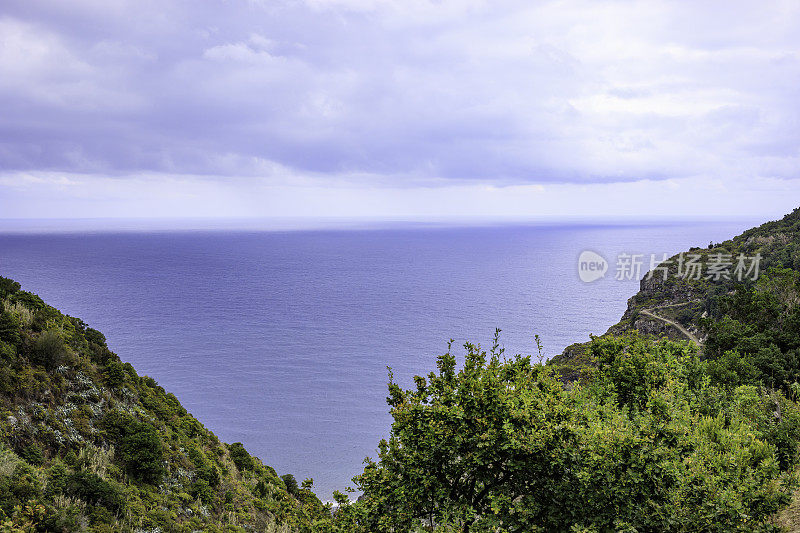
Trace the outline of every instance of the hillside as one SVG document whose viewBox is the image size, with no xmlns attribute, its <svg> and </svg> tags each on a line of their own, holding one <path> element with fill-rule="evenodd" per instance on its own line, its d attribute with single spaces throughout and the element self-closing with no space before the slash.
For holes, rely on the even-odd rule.
<svg viewBox="0 0 800 533">
<path fill-rule="evenodd" d="M 154 531 L 165 532 L 214 531 L 313 531 L 313 521 L 331 514 L 310 490 L 310 481 L 299 487 L 292 476 L 279 477 L 273 469 L 249 454 L 240 443 L 224 444 L 183 408 L 177 398 L 160 387 L 153 378 L 138 375 L 130 364 L 122 362 L 108 347 L 104 336 L 78 319 L 63 314 L 11 280 L 0 277 L 0 495 L 0 531 Z"/>
<path fill-rule="evenodd" d="M 765 374 L 768 384 L 785 387 L 800 379 L 800 359 L 797 351 L 800 347 L 800 315 L 798 311 L 798 276 L 800 272 L 800 207 L 780 220 L 765 223 L 729 240 L 702 248 L 696 247 L 670 258 L 659 266 L 666 268 L 666 280 L 663 269 L 641 279 L 639 292 L 628 300 L 627 309 L 619 322 L 610 328 L 605 335 L 618 335 L 633 331 L 653 337 L 690 341 L 698 345 L 706 356 L 716 358 L 735 351 L 760 377 Z M 560 355 L 553 358 L 551 364 L 558 366 L 566 380 L 573 381 L 585 375 L 587 369 L 596 363 L 588 356 L 588 342 L 571 345 Z M 697 270 L 687 266 L 691 261 L 701 266 L 699 279 L 695 279 Z M 738 257 L 744 257 L 743 269 L 737 273 Z M 750 270 L 757 255 L 758 271 Z"/>
</svg>

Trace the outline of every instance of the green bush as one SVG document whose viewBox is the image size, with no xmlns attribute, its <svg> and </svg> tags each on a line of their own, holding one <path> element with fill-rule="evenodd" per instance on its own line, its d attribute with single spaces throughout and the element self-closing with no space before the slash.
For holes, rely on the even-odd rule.
<svg viewBox="0 0 800 533">
<path fill-rule="evenodd" d="M 126 373 L 123 364 L 118 361 L 111 360 L 106 363 L 103 373 L 103 379 L 108 388 L 117 389 L 121 387 L 125 380 Z"/>
<path fill-rule="evenodd" d="M 286 487 L 287 493 L 294 495 L 298 493 L 299 489 L 298 483 L 295 478 L 292 474 L 286 474 L 281 476 L 281 480 L 282 479 Z"/>
<path fill-rule="evenodd" d="M 85 338 L 88 342 L 93 343 L 102 347 L 107 347 L 107 342 L 105 337 L 100 331 L 88 327 L 84 330 L 83 334 Z"/>
<path fill-rule="evenodd" d="M 354 480 L 364 495 L 355 503 L 342 502 L 328 526 L 351 532 L 411 532 L 421 524 L 437 531 L 773 531 L 772 516 L 787 503 L 796 482 L 790 473 L 800 440 L 800 417 L 797 406 L 778 392 L 747 385 L 733 389 L 714 386 L 694 352 L 686 344 L 649 341 L 634 337 L 595 339 L 592 349 L 601 362 L 594 380 L 586 386 L 564 390 L 548 368 L 531 364 L 529 358 L 502 359 L 495 347 L 489 355 L 469 343 L 463 369 L 458 370 L 449 352 L 437 360 L 438 372 L 415 378 L 415 388 L 404 390 L 390 380 L 388 401 L 393 419 L 390 440 L 380 442 L 377 461 L 366 459 L 364 472 Z"/>
<path fill-rule="evenodd" d="M 83 500 L 94 505 L 101 505 L 112 511 L 117 512 L 121 511 L 124 506 L 124 495 L 120 487 L 106 481 L 99 476 L 91 472 L 85 471 L 79 471 L 69 475 L 66 480 L 65 487 L 65 493 Z"/>
<path fill-rule="evenodd" d="M 21 325 L 18 318 L 13 314 L 3 309 L 0 313 L 0 340 L 12 346 L 18 346 L 21 341 L 20 329 Z M 1 302 L 0 307 L 2 307 Z"/>
<path fill-rule="evenodd" d="M 3 277 L 0 277 L 0 299 L 4 298 L 13 294 L 20 290 L 21 287 L 19 283 L 11 279 Z"/>
<path fill-rule="evenodd" d="M 119 411 L 111 411 L 103 417 L 101 425 L 109 438 L 116 442 L 117 454 L 127 473 L 139 481 L 152 484 L 159 484 L 166 473 L 163 463 L 164 459 L 164 447 L 158 432 L 151 424 L 139 421 L 129 414 Z"/>
<path fill-rule="evenodd" d="M 231 459 L 234 463 L 240 472 L 248 471 L 252 471 L 255 466 L 253 459 L 245 449 L 241 442 L 237 442 L 229 445 L 229 451 Z"/>
<path fill-rule="evenodd" d="M 56 460 L 48 469 L 46 475 L 47 480 L 46 489 L 48 496 L 52 497 L 64 493 L 66 488 L 69 477 L 69 472 L 65 464 L 61 460 Z"/>
<path fill-rule="evenodd" d="M 47 317 L 54 317 L 59 314 L 56 310 L 48 307 L 40 297 L 32 293 L 20 290 L 14 293 L 9 299 L 15 303 L 20 303 L 32 311 L 36 312 L 43 311 L 42 318 Z"/>
<path fill-rule="evenodd" d="M 48 369 L 52 369 L 66 362 L 68 352 L 63 340 L 59 332 L 51 330 L 45 330 L 35 340 L 30 356 L 32 363 L 43 366 Z"/>
<path fill-rule="evenodd" d="M 119 449 L 128 473 L 138 480 L 155 485 L 159 484 L 166 473 L 163 463 L 164 459 L 163 443 L 156 429 L 148 423 L 139 423 L 133 427 L 131 431 L 124 436 L 120 443 Z"/>
<path fill-rule="evenodd" d="M 11 515 L 15 506 L 23 504 L 41 495 L 42 486 L 35 469 L 26 463 L 18 459 L 14 455 L 7 451 L 0 450 L 0 459 L 3 463 L 3 470 L 0 474 L 0 509 L 8 515 Z"/>
<path fill-rule="evenodd" d="M 601 377 L 606 379 L 609 389 L 613 390 L 620 405 L 636 409 L 642 409 L 647 402 L 651 391 L 662 386 L 665 381 L 668 370 L 666 363 L 667 354 L 647 343 L 639 342 L 630 343 L 621 339 L 609 338 L 598 338 L 592 344 L 591 351 L 597 359 Z"/>
<path fill-rule="evenodd" d="M 200 499 L 203 503 L 208 504 L 212 502 L 214 498 L 214 492 L 207 480 L 201 478 L 194 481 L 191 487 L 191 493 L 193 497 Z"/>
<path fill-rule="evenodd" d="M 44 464 L 44 456 L 41 447 L 34 443 L 30 443 L 21 447 L 17 452 L 20 457 L 30 464 L 38 466 Z"/>
</svg>

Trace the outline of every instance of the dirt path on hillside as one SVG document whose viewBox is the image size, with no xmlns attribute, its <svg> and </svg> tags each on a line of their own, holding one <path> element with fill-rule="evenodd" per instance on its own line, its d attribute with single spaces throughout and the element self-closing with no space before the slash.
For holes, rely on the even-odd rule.
<svg viewBox="0 0 800 533">
<path fill-rule="evenodd" d="M 686 302 L 661 306 L 649 309 L 641 309 L 640 313 L 673 326 L 686 336 L 687 338 L 699 348 L 702 348 L 702 343 L 699 339 L 680 324 L 672 320 L 660 316 L 654 313 L 654 310 L 672 307 L 676 307 L 690 304 L 696 302 L 692 301 L 693 302 Z"/>
</svg>

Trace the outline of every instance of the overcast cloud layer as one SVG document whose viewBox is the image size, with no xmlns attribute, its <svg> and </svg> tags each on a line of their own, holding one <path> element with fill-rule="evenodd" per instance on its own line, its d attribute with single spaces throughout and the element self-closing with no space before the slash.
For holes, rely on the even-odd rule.
<svg viewBox="0 0 800 533">
<path fill-rule="evenodd" d="M 0 11 L 0 216 L 52 216 L 175 215 L 420 215 L 448 210 L 437 206 L 446 194 L 486 214 L 538 214 L 573 203 L 590 206 L 591 200 L 619 194 L 619 183 L 634 182 L 629 202 L 660 201 L 670 189 L 676 198 L 714 193 L 730 200 L 720 211 L 733 214 L 741 196 L 784 209 L 798 199 L 800 158 L 800 14 L 799 2 L 606 2 L 303 0 L 202 1 L 150 0 L 8 0 Z M 332 208 L 318 197 L 332 191 L 340 207 Z M 496 200 L 485 200 L 486 190 L 500 190 Z M 530 199 L 525 205 L 507 205 L 520 196 Z"/>
</svg>

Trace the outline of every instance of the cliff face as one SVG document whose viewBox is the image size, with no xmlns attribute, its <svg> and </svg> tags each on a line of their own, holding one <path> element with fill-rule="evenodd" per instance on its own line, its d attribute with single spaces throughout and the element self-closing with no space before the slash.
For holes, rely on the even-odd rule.
<svg viewBox="0 0 800 533">
<path fill-rule="evenodd" d="M 702 328 L 701 322 L 707 307 L 704 303 L 710 287 L 680 279 L 673 282 L 665 281 L 662 277 L 645 278 L 640 281 L 640 291 L 628 301 L 627 308 L 620 321 L 608 330 L 608 334 L 620 335 L 632 331 L 651 336 L 667 338 L 671 340 L 691 340 L 692 335 L 702 343 L 706 335 Z"/>
<path fill-rule="evenodd" d="M 151 378 L 138 375 L 131 365 L 124 363 L 108 348 L 104 336 L 78 319 L 64 315 L 11 280 L 0 277 L 0 530 L 9 531 L 310 531 L 313 520 L 328 513 L 307 486 L 301 488 L 278 477 L 274 470 L 248 454 L 241 444 L 226 445 L 183 408 L 175 396 L 168 393 Z"/>
<path fill-rule="evenodd" d="M 703 248 L 693 248 L 670 258 L 660 266 L 666 268 L 666 278 L 663 270 L 655 271 L 652 276 L 646 274 L 640 282 L 640 290 L 628 300 L 627 308 L 619 322 L 610 328 L 605 335 L 622 335 L 635 332 L 646 336 L 690 341 L 702 351 L 716 324 L 728 314 L 731 299 L 740 292 L 765 290 L 757 279 L 764 279 L 764 274 L 782 269 L 800 272 L 800 207 L 780 220 L 766 223 L 751 229 L 732 239 Z M 581 377 L 583 369 L 593 364 L 586 352 L 588 343 L 579 343 L 567 347 L 562 354 L 551 359 L 551 364 L 560 365 L 565 380 L 570 381 Z"/>
</svg>

